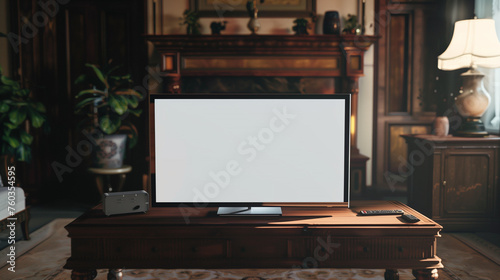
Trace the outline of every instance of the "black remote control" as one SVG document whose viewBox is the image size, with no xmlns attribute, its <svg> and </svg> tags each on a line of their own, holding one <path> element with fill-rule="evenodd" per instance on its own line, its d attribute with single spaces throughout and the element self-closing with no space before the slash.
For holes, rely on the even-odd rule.
<svg viewBox="0 0 500 280">
<path fill-rule="evenodd" d="M 363 216 L 382 215 L 397 215 L 404 214 L 404 211 L 402 210 L 361 210 L 360 212 L 359 210 L 359 215 Z"/>
<path fill-rule="evenodd" d="M 412 215 L 408 214 L 405 214 L 401 216 L 406 222 L 411 223 L 415 223 L 421 220 Z"/>
</svg>

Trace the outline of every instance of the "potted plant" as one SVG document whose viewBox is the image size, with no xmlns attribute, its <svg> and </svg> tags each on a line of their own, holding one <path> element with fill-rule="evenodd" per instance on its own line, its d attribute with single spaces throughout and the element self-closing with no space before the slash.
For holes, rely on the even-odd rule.
<svg viewBox="0 0 500 280">
<path fill-rule="evenodd" d="M 361 26 L 358 22 L 357 16 L 355 15 L 348 14 L 348 15 L 347 19 L 344 19 L 344 26 L 343 33 L 348 34 L 361 35 Z"/>
<path fill-rule="evenodd" d="M 298 18 L 293 21 L 294 25 L 295 24 L 292 28 L 296 35 L 308 35 L 308 33 L 309 23 L 307 19 L 303 18 Z"/>
<path fill-rule="evenodd" d="M 80 127 L 97 135 L 94 150 L 93 166 L 103 168 L 118 168 L 122 167 L 125 154 L 125 148 L 128 138 L 128 147 L 131 148 L 137 143 L 137 130 L 133 123 L 128 120 L 129 115 L 139 117 L 142 112 L 138 107 L 139 102 L 144 97 L 131 87 L 133 82 L 130 78 L 130 75 L 111 75 L 118 67 L 105 66 L 101 70 L 98 66 L 91 64 L 85 64 L 91 69 L 90 74 L 83 74 L 75 80 L 75 84 L 85 83 L 88 87 L 77 94 L 76 97 L 79 101 L 75 107 L 75 113 L 85 115 Z"/>
<path fill-rule="evenodd" d="M 46 108 L 42 103 L 34 100 L 29 89 L 22 88 L 19 83 L 2 74 L 2 70 L 0 66 L 0 130 L 1 135 L 0 142 L 0 155 L 12 157 L 16 161 L 31 162 L 31 145 L 34 137 L 30 134 L 30 128 L 39 128 L 46 123 Z"/>
<path fill-rule="evenodd" d="M 198 12 L 194 11 L 186 10 L 183 14 L 183 24 L 187 25 L 187 35 L 200 35 L 201 33 L 200 29 L 201 27 L 199 20 L 200 16 L 199 16 Z"/>
</svg>

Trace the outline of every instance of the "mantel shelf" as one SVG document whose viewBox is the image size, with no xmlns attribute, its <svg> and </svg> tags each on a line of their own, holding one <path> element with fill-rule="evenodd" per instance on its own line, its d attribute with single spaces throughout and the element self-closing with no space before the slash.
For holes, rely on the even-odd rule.
<svg viewBox="0 0 500 280">
<path fill-rule="evenodd" d="M 146 35 L 145 38 L 153 43 L 158 51 L 173 49 L 189 51 L 201 50 L 207 52 L 224 52 L 231 51 L 237 53 L 241 53 L 260 54 L 280 52 L 308 52 L 313 51 L 318 54 L 338 53 L 339 51 L 349 49 L 366 51 L 372 44 L 378 40 L 379 36 L 359 35 L 303 35 L 299 36 L 295 35 Z"/>
</svg>

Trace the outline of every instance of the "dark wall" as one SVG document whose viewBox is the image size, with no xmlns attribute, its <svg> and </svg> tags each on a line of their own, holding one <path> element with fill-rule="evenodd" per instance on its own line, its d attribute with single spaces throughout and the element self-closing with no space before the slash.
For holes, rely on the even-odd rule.
<svg viewBox="0 0 500 280">
<path fill-rule="evenodd" d="M 41 131 L 35 131 L 35 140 L 33 144 L 33 163 L 20 165 L 23 186 L 29 194 L 31 202 L 44 201 L 60 198 L 68 198 L 86 201 L 94 201 L 99 200 L 93 177 L 87 173 L 88 157 L 82 156 L 77 152 L 78 145 L 84 136 L 75 129 L 77 120 L 74 115 L 75 95 L 79 89 L 74 87 L 74 80 L 85 71 L 85 62 L 102 65 L 111 60 L 117 65 L 122 65 L 122 73 L 131 73 L 134 80 L 141 82 L 147 74 L 145 68 L 147 60 L 145 39 L 141 36 L 145 33 L 145 1 L 139 0 L 85 0 L 41 0 L 25 0 L 17 1 L 11 0 L 10 4 L 12 19 L 11 32 L 23 39 L 16 45 L 12 45 L 13 63 L 12 74 L 26 85 L 33 88 L 33 95 L 46 105 L 52 132 L 45 134 Z M 146 174 L 147 139 L 140 137 L 138 146 L 127 153 L 127 163 L 133 163 L 134 171 L 128 176 L 126 188 L 135 189 L 142 189 L 142 174 Z M 147 115 L 143 114 L 136 122 L 140 135 L 146 135 Z M 141 105 L 146 109 L 146 101 Z"/>
</svg>

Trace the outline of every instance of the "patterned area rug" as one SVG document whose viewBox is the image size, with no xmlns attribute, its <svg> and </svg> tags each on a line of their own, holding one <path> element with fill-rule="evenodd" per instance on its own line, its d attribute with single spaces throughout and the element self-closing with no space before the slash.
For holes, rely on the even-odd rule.
<svg viewBox="0 0 500 280">
<path fill-rule="evenodd" d="M 241 269 L 207 270 L 200 269 L 156 270 L 131 270 L 124 270 L 124 279 L 147 280 L 173 279 L 178 280 L 294 280 L 302 279 L 309 280 L 325 280 L 342 279 L 357 280 L 368 279 L 372 280 L 383 279 L 384 270 L 364 269 Z M 51 236 L 38 244 L 32 240 L 17 242 L 19 246 L 24 242 L 24 246 L 33 247 L 22 255 L 17 254 L 15 273 L 8 271 L 8 265 L 4 265 L 0 270 L 0 279 L 34 279 L 55 280 L 70 279 L 71 272 L 62 268 L 70 254 L 70 240 L 67 236 L 64 226 L 69 223 L 72 219 L 57 219 L 39 230 Z M 452 251 L 450 256 L 444 253 L 451 248 L 464 249 L 456 245 L 465 245 L 451 236 L 445 235 L 439 240 L 446 241 L 438 245 L 445 257 L 438 252 L 438 256 L 442 257 L 445 267 L 449 265 L 454 269 L 447 268 L 439 271 L 439 279 L 449 280 L 490 279 L 489 275 L 468 275 L 459 268 L 466 269 L 462 264 L 452 263 L 459 253 Z M 401 280 L 414 279 L 410 270 L 399 270 Z M 107 270 L 98 270 L 97 280 L 106 280 Z M 473 258 L 479 258 L 468 252 L 463 252 Z M 0 252 L 2 256 L 8 253 L 4 250 Z M 500 270 L 494 271 L 494 267 L 492 275 L 496 275 Z M 473 253 L 475 251 L 469 248 Z"/>
</svg>

